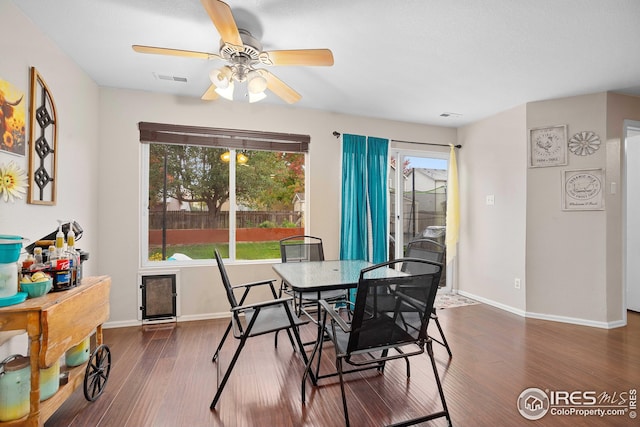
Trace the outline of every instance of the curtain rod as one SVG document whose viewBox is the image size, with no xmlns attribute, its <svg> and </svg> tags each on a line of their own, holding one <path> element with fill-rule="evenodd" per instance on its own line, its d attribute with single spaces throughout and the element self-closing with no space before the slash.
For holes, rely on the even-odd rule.
<svg viewBox="0 0 640 427">
<path fill-rule="evenodd" d="M 448 144 L 431 143 L 419 142 L 410 141 L 396 140 L 390 140 L 394 142 L 404 143 L 415 144 L 423 145 L 438 146 L 449 147 L 452 145 Z M 341 136 L 341 132 L 333 131 L 332 135 L 337 138 Z M 463 147 L 459 143 L 458 145 L 454 145 L 454 147 L 459 149 Z"/>
</svg>

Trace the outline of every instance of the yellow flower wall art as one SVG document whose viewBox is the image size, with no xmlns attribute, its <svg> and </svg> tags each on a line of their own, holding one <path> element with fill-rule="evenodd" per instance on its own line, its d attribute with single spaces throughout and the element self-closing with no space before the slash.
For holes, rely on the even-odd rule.
<svg viewBox="0 0 640 427">
<path fill-rule="evenodd" d="M 26 117 L 25 98 L 23 93 L 10 83 L 0 78 L 0 150 L 14 154 L 24 156 L 26 144 Z"/>
<path fill-rule="evenodd" d="M 10 201 L 14 202 L 15 198 L 22 199 L 22 194 L 26 194 L 27 182 L 27 173 L 17 165 L 14 161 L 11 161 L 7 164 L 0 164 L 0 197 L 6 202 Z"/>
</svg>

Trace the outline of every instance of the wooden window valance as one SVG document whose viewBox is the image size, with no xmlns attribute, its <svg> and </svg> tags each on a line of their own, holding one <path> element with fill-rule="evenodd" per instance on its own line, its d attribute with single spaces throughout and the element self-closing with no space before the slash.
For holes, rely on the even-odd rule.
<svg viewBox="0 0 640 427">
<path fill-rule="evenodd" d="M 256 131 L 215 128 L 144 122 L 139 122 L 140 143 L 152 143 L 220 147 L 247 150 L 257 150 L 291 152 L 309 152 L 310 135 L 305 135 Z"/>
</svg>

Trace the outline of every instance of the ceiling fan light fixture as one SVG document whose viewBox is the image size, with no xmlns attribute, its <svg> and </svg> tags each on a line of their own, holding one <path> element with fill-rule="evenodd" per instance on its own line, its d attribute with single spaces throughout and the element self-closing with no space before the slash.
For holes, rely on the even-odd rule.
<svg viewBox="0 0 640 427">
<path fill-rule="evenodd" d="M 229 66 L 225 66 L 220 69 L 214 69 L 210 72 L 209 76 L 211 81 L 216 87 L 222 89 L 226 89 L 231 83 L 232 75 L 232 71 Z"/>
<path fill-rule="evenodd" d="M 253 103 L 258 102 L 266 98 L 267 96 L 264 92 L 254 93 L 253 94 L 250 90 L 248 94 L 249 96 L 249 103 Z"/>
<path fill-rule="evenodd" d="M 229 82 L 228 86 L 224 88 L 218 87 L 214 91 L 219 94 L 222 97 L 233 102 L 234 86 L 233 81 Z"/>
<path fill-rule="evenodd" d="M 267 88 L 267 80 L 262 76 L 260 72 L 256 70 L 253 70 L 248 73 L 248 90 L 250 94 L 259 94 L 264 92 Z"/>
<path fill-rule="evenodd" d="M 248 31 L 238 27 L 230 6 L 224 0 L 200 0 L 220 36 L 220 46 L 218 54 L 212 53 L 153 46 L 133 45 L 133 50 L 138 53 L 175 56 L 210 60 L 214 59 L 227 61 L 228 65 L 209 71 L 211 83 L 201 99 L 206 100 L 216 100 L 219 96 L 234 101 L 233 82 L 241 84 L 235 99 L 245 101 L 248 94 L 251 103 L 265 98 L 265 90 L 269 89 L 271 93 L 289 104 L 299 101 L 302 96 L 296 91 L 267 70 L 254 68 L 260 64 L 271 66 L 332 66 L 334 62 L 333 53 L 328 49 L 301 49 L 264 51 L 261 42 Z"/>
</svg>

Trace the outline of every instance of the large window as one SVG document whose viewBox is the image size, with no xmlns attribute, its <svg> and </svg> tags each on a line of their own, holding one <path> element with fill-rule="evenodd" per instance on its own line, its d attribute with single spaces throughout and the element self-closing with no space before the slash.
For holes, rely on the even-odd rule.
<svg viewBox="0 0 640 427">
<path fill-rule="evenodd" d="M 299 135 L 258 133 L 219 129 L 183 127 L 141 123 L 140 128 L 143 145 L 143 195 L 147 214 L 143 221 L 143 234 L 147 239 L 142 245 L 142 265 L 152 265 L 160 263 L 190 263 L 213 258 L 213 250 L 218 249 L 224 257 L 234 260 L 280 259 L 278 240 L 286 237 L 304 233 L 305 193 L 305 160 L 308 143 L 289 140 L 306 138 Z"/>
</svg>

